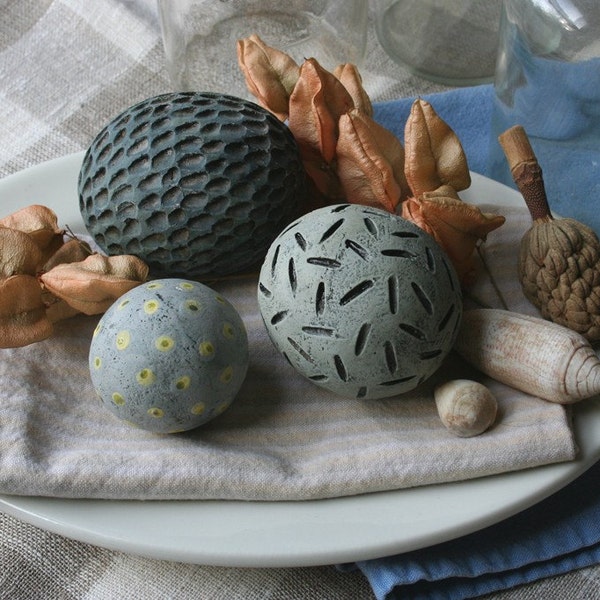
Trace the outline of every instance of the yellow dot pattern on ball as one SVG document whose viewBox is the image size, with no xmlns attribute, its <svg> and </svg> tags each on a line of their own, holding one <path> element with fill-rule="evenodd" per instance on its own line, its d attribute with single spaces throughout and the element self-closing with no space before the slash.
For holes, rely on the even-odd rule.
<svg viewBox="0 0 600 600">
<path fill-rule="evenodd" d="M 194 289 L 195 288 L 194 284 L 193 284 L 189 282 L 182 282 L 176 287 L 179 289 L 186 291 L 190 291 Z"/>
<path fill-rule="evenodd" d="M 233 378 L 234 371 L 232 366 L 228 366 L 220 373 L 219 378 L 222 383 L 229 383 Z"/>
<path fill-rule="evenodd" d="M 230 404 L 229 402 L 221 402 L 215 409 L 215 414 L 217 415 L 221 414 L 227 409 Z"/>
<path fill-rule="evenodd" d="M 215 300 L 221 304 L 226 304 L 226 303 L 225 299 L 221 296 L 217 295 L 215 298 Z"/>
<path fill-rule="evenodd" d="M 193 312 L 197 312 L 201 309 L 200 304 L 198 301 L 189 299 L 185 303 L 185 308 L 190 311 Z"/>
<path fill-rule="evenodd" d="M 161 289 L 163 286 L 163 284 L 159 282 L 151 282 L 145 287 L 150 290 Z"/>
<path fill-rule="evenodd" d="M 205 409 L 205 405 L 203 402 L 199 402 L 195 404 L 194 404 L 191 409 L 191 413 L 195 415 L 201 415 L 204 413 Z"/>
<path fill-rule="evenodd" d="M 100 323 L 98 323 L 94 330 L 93 335 L 93 337 L 95 337 L 99 334 L 102 329 L 102 324 Z"/>
<path fill-rule="evenodd" d="M 158 301 L 154 300 L 147 300 L 144 304 L 144 312 L 147 314 L 153 314 L 158 310 L 159 306 L 160 305 Z"/>
<path fill-rule="evenodd" d="M 185 376 L 181 377 L 176 381 L 175 386 L 177 390 L 183 390 L 188 389 L 191 383 L 191 380 L 189 376 Z"/>
<path fill-rule="evenodd" d="M 199 352 L 201 356 L 208 357 L 213 356 L 215 352 L 215 348 L 211 341 L 204 341 L 199 344 Z"/>
<path fill-rule="evenodd" d="M 175 340 L 169 336 L 159 336 L 155 341 L 155 345 L 156 349 L 162 352 L 167 352 L 173 349 L 175 345 Z"/>
<path fill-rule="evenodd" d="M 140 371 L 136 374 L 136 378 L 137 382 L 141 385 L 150 385 L 155 382 L 156 376 L 151 369 L 145 368 Z"/>
<path fill-rule="evenodd" d="M 124 308 L 130 303 L 130 299 L 128 298 L 126 298 L 122 300 L 117 307 L 118 310 L 122 310 Z"/>
<path fill-rule="evenodd" d="M 102 361 L 100 357 L 95 357 L 94 360 L 94 368 L 96 369 L 100 369 L 102 365 Z"/>
<path fill-rule="evenodd" d="M 222 331 L 224 336 L 229 339 L 234 339 L 235 337 L 235 329 L 230 323 L 226 322 L 223 324 Z"/>
<path fill-rule="evenodd" d="M 116 340 L 116 346 L 118 350 L 124 350 L 129 346 L 131 339 L 129 331 L 124 330 L 117 333 Z"/>
<path fill-rule="evenodd" d="M 164 415 L 164 411 L 161 409 L 157 407 L 151 407 L 147 412 L 151 417 L 156 418 L 162 418 Z"/>
<path fill-rule="evenodd" d="M 112 400 L 115 405 L 122 406 L 125 404 L 125 400 L 121 394 L 115 391 L 112 395 Z"/>
</svg>

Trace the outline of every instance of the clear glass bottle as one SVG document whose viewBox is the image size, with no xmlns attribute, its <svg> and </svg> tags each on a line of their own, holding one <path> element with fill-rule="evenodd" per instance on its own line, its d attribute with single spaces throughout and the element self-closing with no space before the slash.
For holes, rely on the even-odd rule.
<svg viewBox="0 0 600 600">
<path fill-rule="evenodd" d="M 503 152 L 496 137 L 512 125 L 521 124 L 527 133 L 544 174 L 547 195 L 551 208 L 558 213 L 568 214 L 585 222 L 599 224 L 600 198 L 600 2 L 596 0 L 505 0 L 501 25 L 498 61 L 496 74 L 489 171 L 493 178 L 509 185 L 514 186 Z"/>
<path fill-rule="evenodd" d="M 299 64 L 304 58 L 315 57 L 326 69 L 333 70 L 339 63 L 350 62 L 359 65 L 365 54 L 368 11 L 367 0 L 296 0 L 284 2 L 275 0 L 158 0 L 168 73 L 175 91 L 214 91 L 248 97 L 237 63 L 236 40 L 257 33 L 268 45 L 289 53 Z"/>
<path fill-rule="evenodd" d="M 386 53 L 396 62 L 418 75 L 439 83 L 456 86 L 471 85 L 492 81 L 496 59 L 501 2 L 497 0 L 375 0 L 375 21 L 377 36 Z"/>
</svg>

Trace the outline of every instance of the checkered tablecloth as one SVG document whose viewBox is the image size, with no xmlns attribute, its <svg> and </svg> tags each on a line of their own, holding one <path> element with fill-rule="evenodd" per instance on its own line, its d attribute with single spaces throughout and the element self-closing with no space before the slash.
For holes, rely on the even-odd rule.
<svg viewBox="0 0 600 600">
<path fill-rule="evenodd" d="M 100 127 L 121 110 L 139 100 L 171 89 L 164 69 L 159 27 L 154 0 L 0 0 L 0 176 L 5 176 L 49 159 L 84 149 Z M 259 599 L 318 598 L 336 600 L 374 597 L 367 581 L 359 572 L 342 573 L 331 566 L 296 569 L 240 569 L 189 565 L 153 560 L 99 548 L 53 534 L 0 514 L 0 599 L 51 599 L 162 598 Z M 366 82 L 375 100 L 386 100 L 445 89 L 412 76 L 384 56 L 370 28 L 365 68 Z M 534 598 L 588 599 L 600 597 L 600 567 L 593 567 L 494 595 L 494 599 L 524 600 Z"/>
</svg>

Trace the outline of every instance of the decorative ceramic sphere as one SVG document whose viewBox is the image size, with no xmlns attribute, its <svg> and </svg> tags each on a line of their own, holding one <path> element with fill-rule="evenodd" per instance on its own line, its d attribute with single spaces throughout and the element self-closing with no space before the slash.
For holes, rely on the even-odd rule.
<svg viewBox="0 0 600 600">
<path fill-rule="evenodd" d="M 140 285 L 118 299 L 101 318 L 92 339 L 89 355 L 89 366 L 93 385 L 105 406 L 120 418 L 151 432 L 169 433 L 192 429 L 209 421 L 229 407 L 244 381 L 248 364 L 248 343 L 246 330 L 240 316 L 230 303 L 217 293 L 203 284 L 183 279 L 162 279 Z"/>
<path fill-rule="evenodd" d="M 262 107 L 238 97 L 206 92 L 179 92 L 149 98 L 125 110 L 100 131 L 85 154 L 78 181 L 80 210 L 87 229 L 98 245 L 109 255 L 134 254 L 147 263 L 153 276 L 180 276 L 193 279 L 241 272 L 260 264 L 271 242 L 282 229 L 300 214 L 299 206 L 307 194 L 306 176 L 297 145 L 287 126 Z"/>
<path fill-rule="evenodd" d="M 270 338 L 297 371 L 318 385 L 343 396 L 369 399 L 388 397 L 411 390 L 431 376 L 440 366 L 454 343 L 462 315 L 462 296 L 457 276 L 445 253 L 432 237 L 411 222 L 385 211 L 364 206 L 344 204 L 318 209 L 300 218 L 282 232 L 270 247 L 260 273 L 258 296 L 260 310 Z"/>
</svg>

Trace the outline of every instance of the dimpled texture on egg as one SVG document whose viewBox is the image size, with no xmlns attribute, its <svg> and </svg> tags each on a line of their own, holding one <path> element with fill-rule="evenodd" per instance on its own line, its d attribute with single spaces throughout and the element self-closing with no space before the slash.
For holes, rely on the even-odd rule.
<svg viewBox="0 0 600 600">
<path fill-rule="evenodd" d="M 274 240 L 262 266 L 258 289 L 259 306 L 267 330 L 273 342 L 297 371 L 318 385 L 343 396 L 370 399 L 389 397 L 409 391 L 430 377 L 440 366 L 453 345 L 462 316 L 462 298 L 458 278 L 446 255 L 433 238 L 412 223 L 398 216 L 374 208 L 346 204 L 317 209 L 294 222 Z"/>
<path fill-rule="evenodd" d="M 89 366 L 94 389 L 108 409 L 121 419 L 143 429 L 159 433 L 170 433 L 192 429 L 210 421 L 229 407 L 245 379 L 249 358 L 247 333 L 240 315 L 227 300 L 205 285 L 183 279 L 162 279 L 140 285 L 118 299 L 101 318 L 92 338 L 89 356 Z"/>
<path fill-rule="evenodd" d="M 251 102 L 229 95 L 200 92 L 181 92 L 152 97 L 127 109 L 101 130 L 86 152 L 80 172 L 78 185 L 80 209 L 85 226 L 98 245 L 109 255 L 133 254 L 147 262 L 153 275 L 199 278 L 209 275 L 225 275 L 246 270 L 261 262 L 271 242 L 282 229 L 300 214 L 299 207 L 306 194 L 306 177 L 296 143 L 288 128 L 268 111 Z"/>
</svg>

